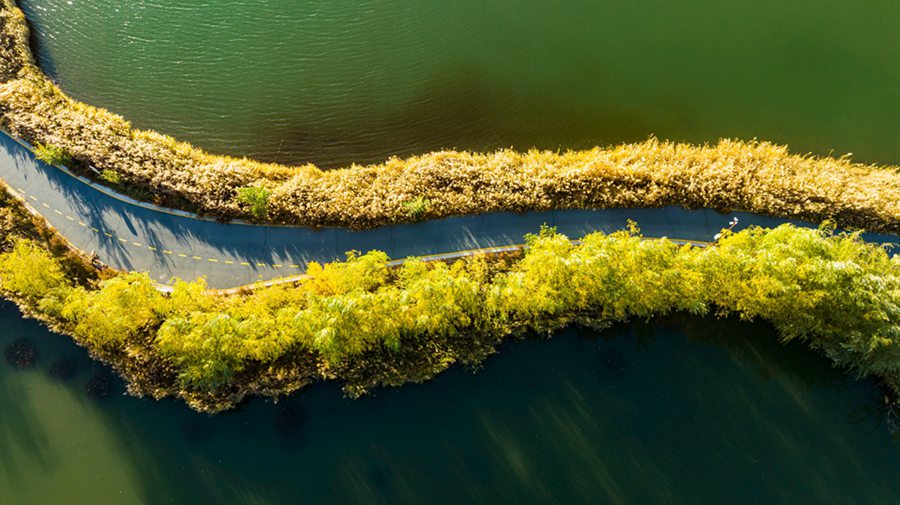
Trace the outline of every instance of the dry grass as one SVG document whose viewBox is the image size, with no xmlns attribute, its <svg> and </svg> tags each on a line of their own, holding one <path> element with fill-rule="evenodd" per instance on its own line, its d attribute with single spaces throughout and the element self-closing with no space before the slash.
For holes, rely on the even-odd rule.
<svg viewBox="0 0 900 505">
<path fill-rule="evenodd" d="M 506 150 L 486 154 L 446 151 L 370 165 L 324 171 L 312 165 L 291 167 L 213 155 L 155 132 L 134 129 L 120 116 L 70 99 L 34 65 L 29 49 L 26 22 L 12 0 L 0 0 L 0 51 L 4 60 L 0 64 L 0 122 L 12 132 L 33 142 L 62 147 L 76 159 L 116 173 L 128 186 L 148 188 L 156 202 L 178 203 L 207 214 L 228 218 L 252 216 L 252 206 L 239 202 L 239 189 L 255 186 L 269 191 L 268 220 L 313 226 L 336 225 L 362 228 L 397 222 L 494 211 L 518 211 L 560 208 L 649 207 L 672 204 L 723 209 L 739 208 L 758 213 L 816 221 L 832 218 L 841 225 L 890 232 L 900 232 L 900 167 L 882 167 L 857 163 L 841 158 L 791 155 L 786 147 L 765 142 L 725 140 L 709 147 L 650 140 L 646 142 L 562 153 L 532 150 L 524 153 Z M 409 201 L 429 201 L 421 215 L 410 216 Z"/>
</svg>

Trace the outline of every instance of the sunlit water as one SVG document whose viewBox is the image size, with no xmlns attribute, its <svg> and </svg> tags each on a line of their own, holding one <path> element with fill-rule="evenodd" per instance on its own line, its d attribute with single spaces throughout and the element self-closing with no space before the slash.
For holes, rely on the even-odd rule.
<svg viewBox="0 0 900 505">
<path fill-rule="evenodd" d="M 587 503 L 886 504 L 900 501 L 900 452 L 884 426 L 877 387 L 869 381 L 853 381 L 801 345 L 779 346 L 772 331 L 763 324 L 681 318 L 654 324 L 625 325 L 603 332 L 568 330 L 548 340 L 511 342 L 476 374 L 457 368 L 428 383 L 378 391 L 376 396 L 356 401 L 344 399 L 335 385 L 319 384 L 277 405 L 256 400 L 234 413 L 216 417 L 194 414 L 179 402 L 142 400 L 120 395 L 123 387 L 117 382 L 110 398 L 97 401 L 84 392 L 91 376 L 109 373 L 64 337 L 53 335 L 4 304 L 0 310 L 0 347 L 24 336 L 36 346 L 39 355 L 33 368 L 18 370 L 3 362 L 0 373 L 0 504 L 184 503 L 263 504 L 314 503 Z M 62 358 L 77 362 L 76 375 L 66 383 L 51 379 L 50 368 Z"/>
<path fill-rule="evenodd" d="M 858 160 L 900 163 L 900 3 L 895 0 L 729 0 L 682 2 L 667 0 L 353 0 L 20 0 L 34 24 L 40 63 L 71 95 L 122 114 L 137 126 L 156 129 L 215 151 L 295 163 L 312 161 L 329 166 L 379 160 L 446 147 L 481 150 L 503 147 L 573 148 L 644 139 L 653 134 L 662 138 L 702 142 L 724 137 L 761 138 L 789 144 L 798 152 L 853 154 Z"/>
</svg>

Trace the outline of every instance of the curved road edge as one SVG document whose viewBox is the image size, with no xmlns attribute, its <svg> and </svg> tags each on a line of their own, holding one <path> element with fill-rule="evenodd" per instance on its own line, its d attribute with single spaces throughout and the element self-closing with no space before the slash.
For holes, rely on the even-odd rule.
<svg viewBox="0 0 900 505">
<path fill-rule="evenodd" d="M 132 200 L 61 168 L 48 165 L 36 159 L 30 147 L 5 134 L 0 134 L 0 178 L 75 248 L 116 269 L 146 272 L 159 284 L 168 285 L 175 278 L 189 280 L 204 276 L 212 289 L 270 283 L 275 279 L 297 279 L 312 261 L 324 263 L 343 259 L 347 251 L 382 250 L 392 258 L 423 257 L 450 259 L 475 252 L 490 252 L 518 246 L 525 234 L 536 232 L 544 223 L 575 239 L 596 231 L 609 232 L 622 229 L 630 219 L 637 222 L 647 237 L 669 237 L 690 242 L 709 242 L 734 217 L 740 218 L 740 226 L 756 225 L 770 227 L 788 222 L 808 227 L 814 224 L 739 212 L 724 214 L 711 210 L 687 210 L 675 206 L 647 209 L 558 210 L 521 213 L 502 212 L 450 218 L 357 231 L 339 228 L 314 229 L 296 226 L 257 225 L 241 222 L 221 222 Z M 894 235 L 864 234 L 866 240 L 881 243 L 898 241 Z"/>
</svg>

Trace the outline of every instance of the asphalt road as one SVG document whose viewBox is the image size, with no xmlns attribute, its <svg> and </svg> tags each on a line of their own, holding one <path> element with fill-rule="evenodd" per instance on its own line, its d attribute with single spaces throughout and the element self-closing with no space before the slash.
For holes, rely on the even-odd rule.
<svg viewBox="0 0 900 505">
<path fill-rule="evenodd" d="M 309 261 L 326 262 L 345 258 L 346 251 L 382 250 L 394 258 L 430 255 L 474 249 L 505 246 L 521 243 L 525 234 L 535 232 L 545 223 L 575 239 L 595 230 L 608 232 L 624 228 L 628 219 L 636 220 L 645 236 L 710 241 L 735 215 L 740 221 L 738 229 L 751 225 L 774 226 L 789 221 L 744 213 L 722 214 L 709 210 L 688 211 L 677 207 L 641 209 L 571 210 L 517 213 L 496 213 L 448 218 L 413 224 L 388 226 L 366 231 L 355 231 L 339 228 L 312 229 L 303 227 L 265 226 L 200 219 L 131 201 L 63 170 L 36 160 L 29 147 L 0 132 L 0 177 L 76 247 L 88 253 L 94 252 L 101 261 L 117 269 L 148 272 L 155 281 L 165 284 L 176 278 L 190 280 L 204 275 L 211 288 L 226 288 L 303 273 Z M 867 234 L 865 239 L 878 242 L 897 241 L 896 236 Z"/>
</svg>

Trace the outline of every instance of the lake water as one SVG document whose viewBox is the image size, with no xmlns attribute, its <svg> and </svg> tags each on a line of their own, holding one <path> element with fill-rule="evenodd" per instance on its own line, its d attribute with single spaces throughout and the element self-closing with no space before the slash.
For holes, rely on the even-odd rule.
<svg viewBox="0 0 900 505">
<path fill-rule="evenodd" d="M 849 153 L 861 161 L 900 163 L 900 5 L 896 0 L 730 0 L 679 2 L 664 0 L 326 0 L 20 0 L 35 27 L 39 62 L 73 96 L 122 114 L 137 126 L 156 129 L 217 152 L 295 163 L 312 161 L 327 166 L 373 161 L 448 147 L 482 150 L 504 147 L 576 148 L 645 139 L 650 135 L 694 142 L 715 141 L 721 137 L 758 138 L 789 144 L 796 152 Z"/>
<path fill-rule="evenodd" d="M 121 396 L 123 386 L 75 345 L 0 303 L 0 349 L 23 337 L 38 348 L 37 364 L 23 371 L 0 361 L 0 504 L 40 504 L 524 503 L 757 504 L 900 503 L 900 447 L 892 441 L 873 382 L 853 380 L 801 345 L 780 346 L 768 325 L 681 317 L 621 326 L 601 333 L 573 329 L 557 333 L 551 341 L 532 339 L 509 343 L 475 375 L 458 367 L 428 383 L 384 390 L 359 401 L 346 400 L 334 384 L 319 384 L 278 404 L 254 399 L 234 413 L 213 417 L 193 413 L 177 401 L 158 402 Z M 30 0 L 22 2 L 35 25 L 40 61 L 65 89 L 82 100 L 118 111 L 134 122 L 220 152 L 291 162 L 313 161 L 330 167 L 447 147 L 483 150 L 500 146 L 574 148 L 657 136 L 699 142 L 726 136 L 766 138 L 791 144 L 798 151 L 853 153 L 858 160 L 900 163 L 900 63 L 897 50 L 900 3 L 893 1 L 700 2 L 628 1 L 351 1 Z M 84 392 L 87 383 L 111 383 L 112 396 L 98 401 Z M 69 380 L 52 379 L 51 371 L 73 371 Z"/>
<path fill-rule="evenodd" d="M 109 374 L 66 338 L 50 333 L 6 304 L 0 305 L 0 347 L 24 336 L 37 346 L 37 364 L 23 371 L 0 363 L 0 504 L 114 504 L 473 503 L 808 504 L 831 503 L 886 504 L 900 501 L 900 451 L 885 426 L 876 386 L 868 381 L 852 381 L 822 358 L 797 345 L 781 347 L 767 325 L 680 317 L 656 323 L 624 325 L 602 332 L 567 330 L 548 341 L 533 339 L 509 343 L 476 374 L 457 368 L 428 383 L 378 391 L 376 396 L 355 401 L 344 399 L 336 385 L 321 384 L 278 404 L 255 400 L 233 413 L 215 417 L 196 414 L 174 400 L 158 402 L 121 396 L 121 383 L 105 401 L 87 396 L 84 385 L 95 375 Z M 75 374 L 67 383 L 52 379 L 50 369 L 63 358 L 75 364 Z"/>
</svg>

